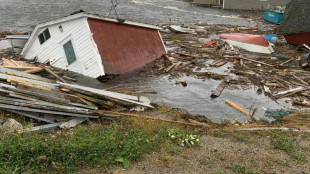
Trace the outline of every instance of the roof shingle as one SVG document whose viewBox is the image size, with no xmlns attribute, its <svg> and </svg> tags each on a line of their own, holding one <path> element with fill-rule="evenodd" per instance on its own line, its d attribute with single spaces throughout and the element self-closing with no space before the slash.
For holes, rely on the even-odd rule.
<svg viewBox="0 0 310 174">
<path fill-rule="evenodd" d="M 284 34 L 303 33 L 310 32 L 310 4 L 309 0 L 293 0 L 288 4 L 287 4 L 283 19 L 281 23 L 280 27 L 278 31 L 279 34 Z"/>
</svg>

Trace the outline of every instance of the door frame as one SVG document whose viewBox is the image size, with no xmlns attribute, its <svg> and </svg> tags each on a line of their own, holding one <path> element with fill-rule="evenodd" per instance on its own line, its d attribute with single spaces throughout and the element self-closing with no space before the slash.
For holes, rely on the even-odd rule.
<svg viewBox="0 0 310 174">
<path fill-rule="evenodd" d="M 61 51 L 61 55 L 66 63 L 66 69 L 69 69 L 70 66 L 74 65 L 79 61 L 79 57 L 77 51 L 74 40 L 72 35 L 70 33 L 70 35 L 66 37 L 66 38 L 59 42 L 59 46 Z M 71 40 L 72 46 L 75 54 L 76 60 L 69 65 L 68 62 L 65 52 L 64 47 L 63 48 L 64 44 L 65 44 L 69 41 Z"/>
</svg>

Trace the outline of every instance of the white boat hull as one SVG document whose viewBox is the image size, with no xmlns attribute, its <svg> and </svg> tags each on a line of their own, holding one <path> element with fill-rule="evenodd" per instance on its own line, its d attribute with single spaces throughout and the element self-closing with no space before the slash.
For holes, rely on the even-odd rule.
<svg viewBox="0 0 310 174">
<path fill-rule="evenodd" d="M 270 54 L 274 52 L 274 49 L 270 43 L 268 47 L 267 47 L 253 44 L 241 42 L 227 39 L 222 39 L 225 41 L 229 44 L 235 46 L 236 46 L 251 52 L 261 53 Z"/>
</svg>

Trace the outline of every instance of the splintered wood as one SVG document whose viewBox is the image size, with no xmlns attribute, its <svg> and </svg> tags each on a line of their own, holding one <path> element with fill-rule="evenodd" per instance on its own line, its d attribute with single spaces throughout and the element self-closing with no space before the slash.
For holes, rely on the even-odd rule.
<svg viewBox="0 0 310 174">
<path fill-rule="evenodd" d="M 130 109 L 137 106 L 149 108 L 154 108 L 150 103 L 150 100 L 142 96 L 137 96 L 114 92 L 78 85 L 70 84 L 55 72 L 43 65 L 38 67 L 24 63 L 17 61 L 6 59 L 4 64 L 11 66 L 0 67 L 0 94 L 0 109 L 27 117 L 48 124 L 38 126 L 21 131 L 34 133 L 45 132 L 59 128 L 71 128 L 89 119 L 94 119 L 99 118 L 111 120 L 118 118 L 120 114 L 108 114 L 99 112 L 99 109 L 111 110 L 116 108 L 124 110 L 125 109 Z M 45 70 L 45 74 L 52 75 L 56 80 L 47 78 L 32 74 L 30 73 L 37 73 Z M 153 91 L 135 91 L 130 94 L 141 93 L 156 93 Z M 13 66 L 13 68 L 6 68 Z M 67 79 L 73 80 L 68 77 Z M 175 65 L 177 68 L 178 64 Z M 55 82 L 59 80 L 60 82 Z"/>
</svg>

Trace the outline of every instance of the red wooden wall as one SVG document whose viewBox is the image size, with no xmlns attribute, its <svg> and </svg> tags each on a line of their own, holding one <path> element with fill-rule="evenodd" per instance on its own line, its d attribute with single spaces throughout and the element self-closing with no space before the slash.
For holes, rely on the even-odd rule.
<svg viewBox="0 0 310 174">
<path fill-rule="evenodd" d="M 297 45 L 306 44 L 309 46 L 310 46 L 310 32 L 306 33 L 292 34 L 284 34 L 284 36 L 287 42 L 288 43 L 293 45 Z"/>
<path fill-rule="evenodd" d="M 104 70 L 106 74 L 122 74 L 133 70 L 141 67 L 148 63 L 149 63 L 165 54 L 165 49 L 157 30 L 135 26 L 111 22 L 88 18 L 88 22 L 95 41 L 99 50 L 102 60 L 104 66 Z"/>
</svg>

